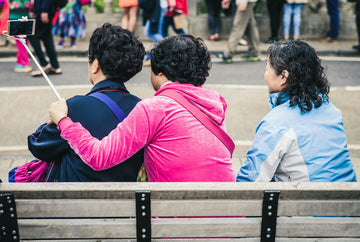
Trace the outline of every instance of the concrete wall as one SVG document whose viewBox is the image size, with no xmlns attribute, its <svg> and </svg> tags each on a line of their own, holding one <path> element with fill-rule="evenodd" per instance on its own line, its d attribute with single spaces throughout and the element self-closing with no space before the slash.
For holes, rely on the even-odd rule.
<svg viewBox="0 0 360 242">
<path fill-rule="evenodd" d="M 325 0 L 310 0 L 308 4 L 303 6 L 302 15 L 301 34 L 304 39 L 319 39 L 327 33 L 329 20 L 326 9 Z M 189 8 L 188 22 L 189 21 L 188 33 L 204 38 L 207 38 L 209 34 L 207 26 L 207 13 L 199 13 L 199 6 L 203 0 L 188 0 Z M 355 17 L 353 13 L 353 4 L 346 3 L 346 0 L 340 0 L 340 30 L 339 39 L 356 40 L 357 38 L 355 22 Z M 107 7 L 104 13 L 95 13 L 94 7 L 89 8 L 86 14 L 88 29 L 88 38 L 93 30 L 104 23 L 107 22 L 115 24 L 120 24 L 120 20 L 122 15 L 122 11 L 114 12 L 110 9 L 111 0 L 105 0 Z M 265 5 L 261 13 L 256 15 L 261 40 L 265 40 L 270 36 L 269 24 L 269 20 L 266 7 Z M 221 37 L 227 40 L 230 30 L 231 17 L 225 16 L 223 14 L 222 21 Z M 138 20 L 135 32 L 141 40 L 147 40 L 143 33 L 141 10 L 139 10 Z M 311 11 L 309 7 L 318 7 L 317 12 Z"/>
</svg>

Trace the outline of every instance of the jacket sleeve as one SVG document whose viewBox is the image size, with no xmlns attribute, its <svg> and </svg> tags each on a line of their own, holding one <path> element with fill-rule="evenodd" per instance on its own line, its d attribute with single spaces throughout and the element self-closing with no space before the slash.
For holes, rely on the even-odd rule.
<svg viewBox="0 0 360 242">
<path fill-rule="evenodd" d="M 80 156 L 82 160 L 95 170 L 104 170 L 114 166 L 124 161 L 133 155 L 145 146 L 150 141 L 154 131 L 149 128 L 150 126 L 149 120 L 153 119 L 148 117 L 157 115 L 146 111 L 140 101 L 123 122 L 119 123 L 117 127 L 101 140 L 92 137 L 90 133 L 78 123 L 74 123 L 70 118 L 65 118 L 59 123 L 58 127 L 61 131 L 61 136 L 66 139 L 73 150 Z M 155 128 L 158 125 L 154 125 Z"/>
<path fill-rule="evenodd" d="M 31 153 L 37 158 L 41 160 L 48 161 L 52 161 L 56 159 L 62 155 L 66 151 L 70 148 L 66 141 L 60 137 L 60 132 L 54 124 L 50 125 L 45 123 L 40 126 L 34 133 L 28 136 L 28 148 Z"/>
<path fill-rule="evenodd" d="M 285 136 L 285 130 L 281 130 L 276 124 L 275 122 L 269 122 L 262 120 L 258 126 L 256 130 L 256 134 L 252 145 L 249 151 L 248 151 L 246 159 L 241 167 L 237 176 L 237 182 L 250 182 L 261 181 L 266 182 L 271 181 L 283 157 L 287 150 L 288 143 L 287 136 Z"/>
</svg>

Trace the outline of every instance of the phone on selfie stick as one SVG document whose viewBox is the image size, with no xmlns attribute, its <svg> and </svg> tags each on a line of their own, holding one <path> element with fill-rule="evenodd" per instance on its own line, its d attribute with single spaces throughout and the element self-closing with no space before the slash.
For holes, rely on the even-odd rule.
<svg viewBox="0 0 360 242">
<path fill-rule="evenodd" d="M 29 54 L 46 80 L 58 99 L 59 99 L 60 101 L 61 97 L 44 71 L 41 67 L 29 48 L 26 44 L 26 37 L 29 35 L 34 35 L 35 33 L 35 26 L 36 20 L 34 19 L 29 19 L 26 17 L 22 17 L 22 19 L 15 20 L 11 20 L 7 21 L 7 30 L 2 33 L 7 36 L 8 36 L 20 41 L 26 49 Z"/>
</svg>

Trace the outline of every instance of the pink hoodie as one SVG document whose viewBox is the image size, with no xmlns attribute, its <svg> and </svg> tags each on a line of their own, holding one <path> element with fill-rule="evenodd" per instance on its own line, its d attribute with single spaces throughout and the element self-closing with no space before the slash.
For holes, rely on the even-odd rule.
<svg viewBox="0 0 360 242">
<path fill-rule="evenodd" d="M 82 159 L 86 163 L 95 170 L 103 170 L 114 166 L 124 161 L 141 149 L 145 147 L 145 156 L 144 160 L 149 182 L 234 182 L 236 176 L 232 166 L 231 155 L 224 144 L 177 102 L 168 97 L 158 96 L 158 91 L 154 97 L 148 98 L 138 103 L 126 119 L 122 122 L 106 137 L 100 141 L 94 137 L 78 123 L 73 123 L 70 118 L 63 119 L 58 126 L 61 131 L 61 136 L 66 139 L 73 149 Z M 227 105 L 225 101 L 219 94 L 212 90 L 194 86 L 189 84 L 169 83 L 162 87 L 162 89 L 174 89 L 180 93 L 192 103 L 214 120 L 225 130 L 224 116 Z"/>
</svg>

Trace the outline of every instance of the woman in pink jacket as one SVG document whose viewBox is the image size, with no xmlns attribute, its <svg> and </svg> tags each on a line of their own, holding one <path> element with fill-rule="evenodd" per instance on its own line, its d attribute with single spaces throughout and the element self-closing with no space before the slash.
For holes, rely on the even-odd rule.
<svg viewBox="0 0 360 242">
<path fill-rule="evenodd" d="M 180 35 L 169 37 L 159 42 L 151 51 L 151 82 L 156 92 L 154 96 L 139 102 L 126 119 L 122 122 L 106 137 L 101 140 L 96 139 L 78 123 L 74 123 L 67 115 L 67 106 L 64 100 L 53 103 L 50 108 L 50 120 L 58 125 L 62 137 L 66 139 L 75 152 L 80 156 L 82 160 L 95 170 L 107 169 L 121 163 L 141 149 L 145 148 L 144 162 L 149 182 L 235 182 L 235 174 L 232 167 L 231 153 L 221 141 L 182 106 L 171 98 L 160 95 L 162 91 L 169 89 L 174 90 L 212 119 L 225 131 L 224 117 L 227 105 L 223 97 L 214 91 L 202 87 L 209 73 L 210 65 L 210 55 L 203 41 L 190 35 Z"/>
</svg>

